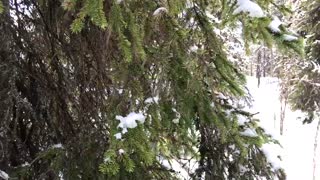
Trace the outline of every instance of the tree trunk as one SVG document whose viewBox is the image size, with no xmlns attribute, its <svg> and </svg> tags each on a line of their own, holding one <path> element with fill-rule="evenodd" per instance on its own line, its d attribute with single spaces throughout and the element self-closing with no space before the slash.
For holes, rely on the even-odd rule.
<svg viewBox="0 0 320 180">
<path fill-rule="evenodd" d="M 314 149 L 313 164 L 313 180 L 316 180 L 316 165 L 317 145 L 318 138 L 320 125 L 320 121 L 318 121 L 318 122 L 315 138 L 314 145 Z"/>
</svg>

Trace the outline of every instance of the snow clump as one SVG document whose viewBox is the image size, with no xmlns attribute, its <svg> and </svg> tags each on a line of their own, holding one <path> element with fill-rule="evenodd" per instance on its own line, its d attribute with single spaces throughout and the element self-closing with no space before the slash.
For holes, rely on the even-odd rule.
<svg viewBox="0 0 320 180">
<path fill-rule="evenodd" d="M 259 5 L 254 2 L 253 2 L 249 0 L 238 0 L 237 3 L 238 6 L 233 13 L 234 14 L 238 14 L 242 12 L 247 13 L 249 13 L 249 16 L 254 17 L 265 17 L 265 15 L 263 11 Z"/>
</svg>

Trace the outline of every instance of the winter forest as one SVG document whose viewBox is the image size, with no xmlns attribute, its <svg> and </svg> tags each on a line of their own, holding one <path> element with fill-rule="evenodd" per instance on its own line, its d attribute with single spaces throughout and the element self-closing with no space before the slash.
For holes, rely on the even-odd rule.
<svg viewBox="0 0 320 180">
<path fill-rule="evenodd" d="M 0 179 L 9 180 L 218 180 L 320 180 L 320 149 L 319 145 L 320 111 L 320 0 L 78 0 L 0 0 Z"/>
</svg>

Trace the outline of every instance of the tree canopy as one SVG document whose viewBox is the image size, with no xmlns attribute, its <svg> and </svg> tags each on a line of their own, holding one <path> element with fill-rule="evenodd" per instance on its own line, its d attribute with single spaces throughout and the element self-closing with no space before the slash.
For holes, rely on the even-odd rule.
<svg viewBox="0 0 320 180">
<path fill-rule="evenodd" d="M 319 1 L 296 1 L 296 7 L 297 12 L 292 16 L 291 20 L 294 24 L 294 28 L 305 36 L 305 57 L 302 57 L 294 55 L 284 55 L 286 56 L 282 61 L 283 65 L 280 67 L 283 73 L 282 77 L 283 83 L 283 91 L 287 94 L 290 105 L 295 109 L 301 110 L 309 115 L 303 121 L 310 123 L 318 116 L 319 110 L 319 94 L 320 90 L 319 77 L 320 68 L 319 64 L 320 50 L 320 45 L 319 41 L 320 37 L 318 29 L 320 24 L 319 11 L 320 6 Z"/>
</svg>

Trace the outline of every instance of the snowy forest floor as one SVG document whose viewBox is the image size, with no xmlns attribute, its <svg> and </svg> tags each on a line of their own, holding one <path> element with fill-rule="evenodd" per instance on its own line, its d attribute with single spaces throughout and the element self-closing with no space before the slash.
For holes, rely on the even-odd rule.
<svg viewBox="0 0 320 180">
<path fill-rule="evenodd" d="M 283 134 L 280 136 L 280 125 L 281 105 L 284 107 L 280 100 L 280 90 L 279 79 L 270 77 L 261 78 L 260 86 L 258 88 L 258 82 L 257 78 L 248 76 L 247 79 L 247 86 L 254 101 L 250 110 L 252 112 L 259 112 L 255 117 L 260 119 L 260 124 L 266 131 L 268 133 L 272 135 L 279 140 L 283 147 L 284 148 L 278 148 L 273 146 L 274 149 L 271 148 L 272 153 L 276 154 L 278 153 L 282 156 L 282 161 L 281 165 L 285 170 L 287 174 L 287 180 L 312 180 L 313 176 L 314 164 L 313 160 L 314 156 L 314 145 L 318 120 L 314 120 L 311 124 L 302 124 L 304 114 L 298 111 L 293 111 L 290 109 L 290 105 L 287 105 L 285 112 Z M 316 161 L 316 179 L 320 179 L 320 166 L 319 161 L 320 155 L 319 150 L 317 150 Z"/>
</svg>

